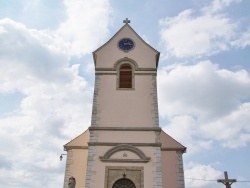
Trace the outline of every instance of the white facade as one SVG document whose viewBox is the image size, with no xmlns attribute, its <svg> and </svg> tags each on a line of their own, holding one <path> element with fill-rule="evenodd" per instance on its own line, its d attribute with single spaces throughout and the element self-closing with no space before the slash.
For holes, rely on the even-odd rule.
<svg viewBox="0 0 250 188">
<path fill-rule="evenodd" d="M 156 78 L 157 74 L 157 67 L 160 53 L 143 41 L 127 22 L 109 41 L 94 52 L 93 52 L 96 76 L 91 125 L 87 131 L 64 146 L 68 153 L 64 187 L 67 187 L 68 178 L 72 176 L 76 178 L 76 188 L 112 188 L 119 187 L 120 182 L 125 182 L 129 188 L 133 187 L 140 188 L 184 188 L 184 181 L 182 161 L 182 155 L 186 148 L 163 132 L 159 126 L 158 113 L 157 88 Z M 130 86 L 121 88 L 120 81 L 122 78 L 121 70 L 123 65 L 130 67 L 131 77 L 126 75 L 131 82 Z M 133 41 L 133 47 L 130 51 L 125 51 L 120 48 L 118 44 L 120 40 L 125 38 Z M 125 47 L 128 44 L 124 42 Z"/>
</svg>

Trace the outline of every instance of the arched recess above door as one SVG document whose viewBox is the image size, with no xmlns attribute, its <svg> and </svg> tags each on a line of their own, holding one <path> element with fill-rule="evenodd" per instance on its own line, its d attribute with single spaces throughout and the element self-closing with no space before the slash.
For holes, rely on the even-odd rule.
<svg viewBox="0 0 250 188">
<path fill-rule="evenodd" d="M 104 156 L 100 156 L 100 160 L 104 162 L 123 162 L 140 163 L 145 163 L 149 162 L 151 158 L 146 156 L 141 150 L 134 146 L 126 144 L 123 144 L 116 146 L 106 152 Z M 138 156 L 138 158 L 137 159 L 125 158 L 119 157 L 121 158 L 112 158 L 112 156 L 121 151 L 127 152 L 125 151 L 131 152 Z"/>
</svg>

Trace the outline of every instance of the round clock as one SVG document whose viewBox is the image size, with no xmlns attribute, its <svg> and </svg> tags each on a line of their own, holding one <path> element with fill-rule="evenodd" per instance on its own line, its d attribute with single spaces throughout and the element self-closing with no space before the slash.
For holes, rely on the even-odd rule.
<svg viewBox="0 0 250 188">
<path fill-rule="evenodd" d="M 135 46 L 135 44 L 133 40 L 129 38 L 121 38 L 123 39 L 119 40 L 118 45 L 119 48 L 124 51 L 128 51 L 132 50 Z"/>
</svg>

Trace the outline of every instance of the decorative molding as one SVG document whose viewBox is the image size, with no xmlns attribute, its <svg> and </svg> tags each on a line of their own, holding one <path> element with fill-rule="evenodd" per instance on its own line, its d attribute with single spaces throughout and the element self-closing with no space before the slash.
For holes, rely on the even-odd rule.
<svg viewBox="0 0 250 188">
<path fill-rule="evenodd" d="M 155 72 L 135 72 L 134 75 L 146 75 L 151 76 L 151 75 L 155 76 L 158 74 Z"/>
<path fill-rule="evenodd" d="M 134 75 L 145 75 L 152 76 L 150 75 L 156 76 L 157 74 L 157 73 L 152 71 L 148 72 L 142 71 L 144 72 L 140 72 L 136 71 L 135 73 L 134 71 Z M 95 75 L 117 75 L 117 72 L 112 72 L 114 71 L 110 72 L 112 71 L 108 72 L 100 71 L 101 72 L 96 72 Z"/>
<path fill-rule="evenodd" d="M 113 67 L 115 70 L 119 71 L 121 65 L 125 63 L 125 62 L 131 65 L 133 70 L 134 70 L 134 71 L 138 69 L 138 65 L 134 60 L 127 57 L 123 57 L 125 58 L 122 58 L 117 61 L 116 62 Z"/>
<path fill-rule="evenodd" d="M 116 75 L 118 73 L 116 72 L 105 72 L 101 71 L 103 72 L 96 72 L 95 75 Z"/>
<path fill-rule="evenodd" d="M 103 142 L 88 142 L 88 145 L 91 146 L 115 146 L 123 144 L 127 145 L 144 147 L 161 147 L 162 143 L 119 143 L 115 142 L 117 143 Z"/>
<path fill-rule="evenodd" d="M 91 127 L 93 126 L 89 127 L 89 130 L 92 131 L 96 130 L 109 131 L 154 131 L 161 132 L 162 129 L 159 127 Z"/>
<path fill-rule="evenodd" d="M 106 71 L 115 71 L 116 73 L 116 69 L 114 68 L 95 68 L 95 72 Z"/>
<path fill-rule="evenodd" d="M 149 162 L 150 158 L 148 159 L 101 159 L 101 158 L 99 159 L 103 162 L 119 163 L 145 163 Z"/>
<path fill-rule="evenodd" d="M 152 71 L 157 72 L 157 69 L 155 68 L 139 68 L 135 70 L 138 71 Z"/>
<path fill-rule="evenodd" d="M 96 73 L 104 71 L 105 72 L 115 71 L 115 73 L 117 69 L 115 68 L 96 68 L 95 71 Z M 135 72 L 140 71 L 148 71 L 157 72 L 157 69 L 155 68 L 136 68 Z"/>
<path fill-rule="evenodd" d="M 134 146 L 126 144 L 121 144 L 117 146 L 116 146 L 109 150 L 102 156 L 99 157 L 101 161 L 106 162 L 120 162 L 135 163 L 133 162 L 140 163 L 145 163 L 149 162 L 151 158 L 146 156 L 141 150 Z M 111 156 L 116 153 L 122 151 L 129 151 L 137 155 L 140 159 L 112 159 Z"/>
<path fill-rule="evenodd" d="M 185 153 L 187 148 L 186 147 L 182 148 L 173 148 L 163 147 L 162 146 L 161 151 L 182 151 L 180 152 Z"/>
<path fill-rule="evenodd" d="M 117 90 L 130 90 L 134 91 L 136 89 L 134 88 L 117 88 Z"/>
<path fill-rule="evenodd" d="M 76 149 L 88 149 L 88 146 L 64 146 L 64 150 L 69 151 L 67 150 Z"/>
</svg>

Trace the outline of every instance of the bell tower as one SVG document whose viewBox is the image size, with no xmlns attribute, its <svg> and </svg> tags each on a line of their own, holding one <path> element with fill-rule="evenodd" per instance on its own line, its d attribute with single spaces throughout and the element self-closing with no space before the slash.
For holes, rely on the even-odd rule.
<svg viewBox="0 0 250 188">
<path fill-rule="evenodd" d="M 162 131 L 159 126 L 157 92 L 157 69 L 160 53 L 144 41 L 129 25 L 130 21 L 126 19 L 122 28 L 107 42 L 95 51 L 93 53 L 95 68 L 95 83 L 91 125 L 87 131 L 64 146 L 68 153 L 64 187 L 66 188 L 68 177 L 73 176 L 76 180 L 76 187 L 95 188 L 117 188 L 121 187 L 134 188 L 184 188 L 184 179 L 182 161 L 182 155 L 186 148 Z"/>
</svg>

